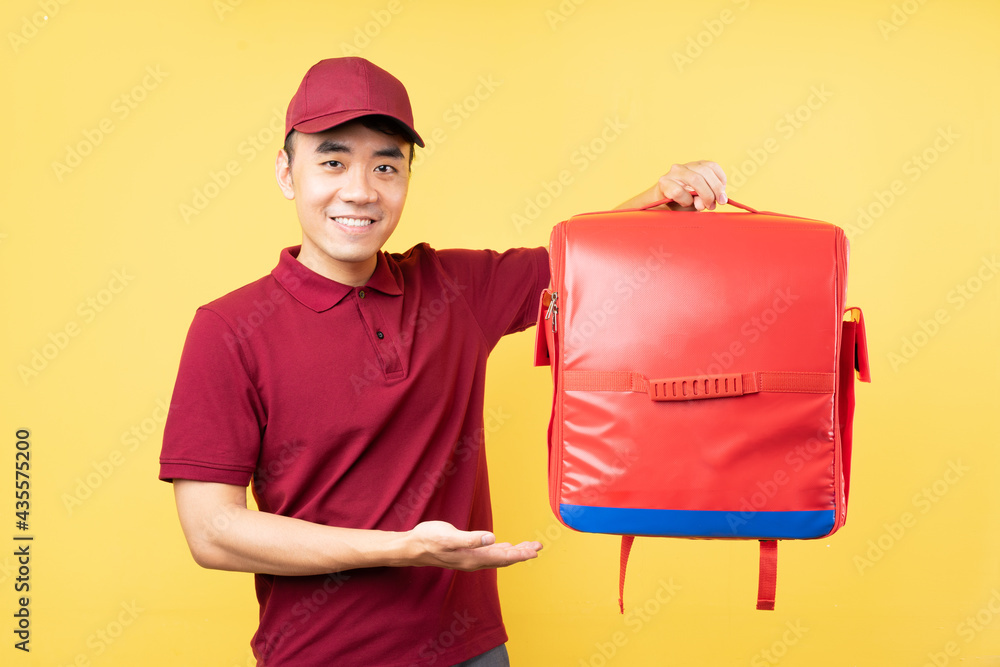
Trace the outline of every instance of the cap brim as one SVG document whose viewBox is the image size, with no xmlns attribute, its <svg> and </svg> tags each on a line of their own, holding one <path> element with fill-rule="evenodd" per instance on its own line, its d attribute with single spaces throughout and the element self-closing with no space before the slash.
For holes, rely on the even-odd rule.
<svg viewBox="0 0 1000 667">
<path fill-rule="evenodd" d="M 389 114 L 364 110 L 349 110 L 326 115 L 304 121 L 294 125 L 292 129 L 309 134 L 325 131 L 355 119 L 367 116 L 383 116 L 397 121 L 408 134 L 408 138 L 420 147 L 424 147 L 424 143 L 420 136 L 403 120 Z"/>
</svg>

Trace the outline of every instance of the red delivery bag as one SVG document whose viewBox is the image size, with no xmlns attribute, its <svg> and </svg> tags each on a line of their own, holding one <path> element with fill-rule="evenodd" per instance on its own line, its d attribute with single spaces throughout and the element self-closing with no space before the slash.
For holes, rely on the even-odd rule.
<svg viewBox="0 0 1000 667">
<path fill-rule="evenodd" d="M 633 535 L 760 540 L 759 609 L 774 609 L 776 540 L 822 538 L 845 524 L 849 491 L 855 377 L 871 381 L 862 310 L 845 307 L 849 245 L 842 229 L 826 222 L 756 210 L 728 200 L 742 212 L 687 212 L 656 208 L 666 200 L 645 208 L 582 214 L 555 225 L 550 242 L 551 286 L 542 294 L 536 338 L 536 365 L 551 365 L 555 391 L 549 430 L 549 483 L 551 508 L 563 524 L 578 531 L 623 535 L 619 604 Z"/>
</svg>

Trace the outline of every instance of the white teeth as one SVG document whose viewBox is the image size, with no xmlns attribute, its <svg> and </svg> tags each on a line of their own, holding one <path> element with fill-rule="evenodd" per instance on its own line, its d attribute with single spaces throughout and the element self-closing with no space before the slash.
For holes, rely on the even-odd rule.
<svg viewBox="0 0 1000 667">
<path fill-rule="evenodd" d="M 373 220 L 369 219 L 362 219 L 342 217 L 334 217 L 334 219 L 337 223 L 352 227 L 363 227 L 372 224 Z"/>
</svg>

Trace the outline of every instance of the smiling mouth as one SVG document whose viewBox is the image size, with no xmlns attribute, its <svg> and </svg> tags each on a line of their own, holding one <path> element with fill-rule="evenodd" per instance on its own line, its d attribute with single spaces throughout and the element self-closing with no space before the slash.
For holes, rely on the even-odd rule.
<svg viewBox="0 0 1000 667">
<path fill-rule="evenodd" d="M 374 219 L 368 218 L 342 217 L 333 217 L 332 219 L 339 224 L 349 227 L 361 228 L 369 226 L 374 223 Z"/>
</svg>

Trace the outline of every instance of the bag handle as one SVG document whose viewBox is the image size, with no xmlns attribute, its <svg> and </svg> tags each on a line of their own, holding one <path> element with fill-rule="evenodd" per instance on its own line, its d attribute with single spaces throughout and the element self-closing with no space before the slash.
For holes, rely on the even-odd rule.
<svg viewBox="0 0 1000 667">
<path fill-rule="evenodd" d="M 632 371 L 573 371 L 563 371 L 563 389 L 578 391 L 602 391 L 647 393 L 652 401 L 682 401 L 739 396 L 761 392 L 834 393 L 836 385 L 836 373 L 775 371 L 765 372 L 755 371 L 742 373 L 651 379 Z"/>
<path fill-rule="evenodd" d="M 633 208 L 593 211 L 577 214 L 574 218 L 591 215 L 645 211 L 675 201 L 670 198 L 664 198 L 647 205 Z M 779 215 L 770 212 L 757 210 L 728 198 L 727 203 L 748 212 L 757 214 L 762 213 L 774 215 Z"/>
<path fill-rule="evenodd" d="M 675 201 L 670 198 L 665 198 L 645 206 L 632 209 L 621 209 L 618 211 L 633 211 L 646 210 Z M 761 212 L 748 206 L 728 198 L 726 203 L 751 213 L 759 213 Z"/>
</svg>

